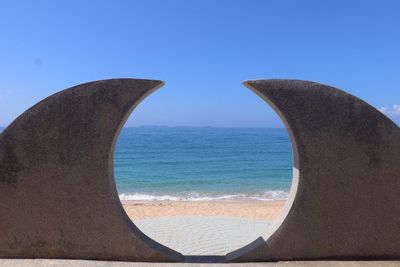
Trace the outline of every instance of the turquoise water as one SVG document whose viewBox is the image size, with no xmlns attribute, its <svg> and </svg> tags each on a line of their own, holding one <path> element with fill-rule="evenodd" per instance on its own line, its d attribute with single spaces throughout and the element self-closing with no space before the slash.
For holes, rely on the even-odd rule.
<svg viewBox="0 0 400 267">
<path fill-rule="evenodd" d="M 245 198 L 259 200 L 285 199 L 290 189 L 292 177 L 292 157 L 291 144 L 286 129 L 248 128 L 215 128 L 175 127 L 139 127 L 137 128 L 124 128 L 117 142 L 114 161 L 116 184 L 121 199 L 142 200 L 201 200 L 224 199 L 240 199 Z"/>
</svg>

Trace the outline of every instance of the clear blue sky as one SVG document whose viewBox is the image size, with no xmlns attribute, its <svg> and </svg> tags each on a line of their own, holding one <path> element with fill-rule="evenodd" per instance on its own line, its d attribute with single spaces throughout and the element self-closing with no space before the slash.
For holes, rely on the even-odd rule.
<svg viewBox="0 0 400 267">
<path fill-rule="evenodd" d="M 269 107 L 240 83 L 244 80 L 258 78 L 290 78 L 312 80 L 341 88 L 367 101 L 393 118 L 396 122 L 400 121 L 400 82 L 400 1 L 300 1 L 266 0 L 260 1 L 206 0 L 158 1 L 30 1 L 0 0 L 0 125 L 5 126 L 25 110 L 43 98 L 60 90 L 81 83 L 100 79 L 124 77 L 164 79 L 166 86 L 143 101 L 128 121 L 126 126 L 153 125 L 177 125 L 255 127 L 281 127 L 282 123 Z"/>
</svg>

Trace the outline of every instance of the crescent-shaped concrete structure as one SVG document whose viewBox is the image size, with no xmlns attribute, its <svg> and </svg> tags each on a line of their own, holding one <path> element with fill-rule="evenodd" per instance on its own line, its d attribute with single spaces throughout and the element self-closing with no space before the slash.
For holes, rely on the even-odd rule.
<svg viewBox="0 0 400 267">
<path fill-rule="evenodd" d="M 82 84 L 51 96 L 29 109 L 0 134 L 0 258 L 53 258 L 146 261 L 193 261 L 202 262 L 343 259 L 400 259 L 400 128 L 370 105 L 338 89 L 311 82 L 292 80 L 267 80 L 249 81 L 244 84 L 271 105 L 285 123 L 291 137 L 294 153 L 294 174 L 291 194 L 281 218 L 261 237 L 247 246 L 222 257 L 186 257 L 151 240 L 133 224 L 125 213 L 117 195 L 113 173 L 113 152 L 118 133 L 132 110 L 144 97 L 163 85 L 162 81 L 129 79 L 114 79 Z"/>
<path fill-rule="evenodd" d="M 293 186 L 283 214 L 274 227 L 261 238 L 242 250 L 232 252 L 227 258 L 237 261 L 308 260 L 327 259 L 331 260 L 368 259 L 400 259 L 400 128 L 380 112 L 365 102 L 336 88 L 312 82 L 296 80 L 256 80 L 243 82 L 249 88 L 268 103 L 279 115 L 287 127 L 292 143 L 294 158 Z"/>
<path fill-rule="evenodd" d="M 55 258 L 145 261 L 182 261 L 181 255 L 153 241 L 136 228 L 124 211 L 116 190 L 113 169 L 114 146 L 119 132 L 132 110 L 143 98 L 163 85 L 162 81 L 130 79 L 115 79 L 82 84 L 55 94 L 45 99 L 25 112 L 1 133 L 0 138 L 0 257 L 17 258 Z"/>
</svg>

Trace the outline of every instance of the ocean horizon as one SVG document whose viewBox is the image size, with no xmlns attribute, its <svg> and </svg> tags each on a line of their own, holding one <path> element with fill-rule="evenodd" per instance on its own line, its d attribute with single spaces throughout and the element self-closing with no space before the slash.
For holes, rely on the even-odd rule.
<svg viewBox="0 0 400 267">
<path fill-rule="evenodd" d="M 262 201 L 283 200 L 287 199 L 291 184 L 293 163 L 291 143 L 286 128 L 241 128 L 174 126 L 143 126 L 141 127 L 123 128 L 116 144 L 114 163 L 116 185 L 121 200 L 135 200 L 139 201 L 152 200 L 162 201 L 167 200 L 203 201 L 208 200 L 255 200 Z"/>
</svg>

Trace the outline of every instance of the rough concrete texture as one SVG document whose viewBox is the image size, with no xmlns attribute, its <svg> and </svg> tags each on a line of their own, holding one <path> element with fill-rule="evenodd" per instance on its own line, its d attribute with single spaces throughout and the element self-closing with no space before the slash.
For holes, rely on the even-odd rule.
<svg viewBox="0 0 400 267">
<path fill-rule="evenodd" d="M 38 259 L 14 260 L 16 259 L 0 259 L 0 266 L 39 267 L 77 267 L 75 266 L 84 267 L 176 267 L 174 266 L 183 267 L 258 267 L 396 267 L 400 266 L 400 262 L 392 261 L 314 261 L 304 261 L 280 262 L 258 263 L 247 263 L 213 264 L 178 263 L 154 263 L 132 262 L 93 261 L 83 260 L 60 260 Z"/>
<path fill-rule="evenodd" d="M 25 112 L 0 134 L 0 257 L 23 258 L 63 258 L 141 261 L 175 261 L 181 259 L 181 255 L 154 242 L 139 231 L 124 212 L 115 187 L 113 168 L 113 153 L 114 145 L 120 129 L 134 107 L 146 96 L 164 84 L 160 81 L 128 79 L 98 81 L 80 85 L 60 92 L 45 99 Z"/>
<path fill-rule="evenodd" d="M 139 231 L 126 215 L 117 195 L 113 173 L 113 149 L 120 129 L 134 107 L 147 95 L 163 84 L 159 81 L 126 79 L 93 82 L 77 86 L 49 97 L 25 112 L 0 134 L 0 258 L 55 258 L 148 261 L 183 261 L 200 262 L 341 259 L 400 259 L 400 206 L 398 202 L 400 194 L 400 128 L 378 111 L 364 102 L 337 89 L 312 82 L 285 80 L 269 80 L 249 81 L 244 84 L 270 104 L 283 119 L 291 136 L 294 153 L 294 174 L 292 191 L 285 212 L 269 233 L 243 248 L 221 257 L 183 256 L 155 242 Z"/>
<path fill-rule="evenodd" d="M 291 137 L 294 153 L 295 176 L 294 181 L 286 213 L 282 215 L 281 224 L 276 226 L 272 235 L 264 235 L 265 242 L 257 242 L 249 246 L 246 251 L 235 251 L 227 257 L 237 261 L 252 261 L 326 259 L 400 259 L 400 128 L 380 112 L 361 100 L 338 89 L 312 82 L 293 80 L 256 80 L 243 83 L 271 105 L 285 123 Z"/>
</svg>

